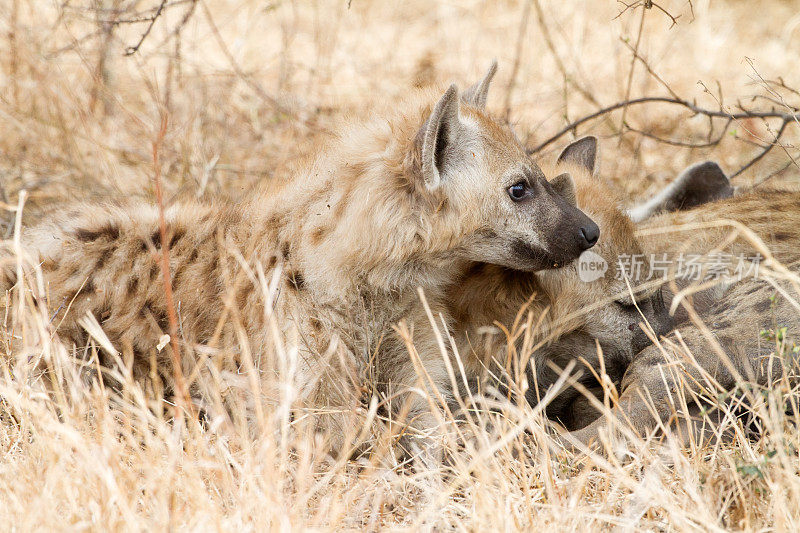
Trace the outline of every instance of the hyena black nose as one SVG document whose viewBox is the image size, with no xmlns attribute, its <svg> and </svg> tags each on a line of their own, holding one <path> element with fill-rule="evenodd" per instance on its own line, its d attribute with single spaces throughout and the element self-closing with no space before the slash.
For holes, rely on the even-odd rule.
<svg viewBox="0 0 800 533">
<path fill-rule="evenodd" d="M 583 250 L 586 250 L 594 246 L 598 240 L 600 233 L 599 227 L 593 222 L 585 226 L 580 229 L 582 239 L 580 245 Z"/>
</svg>

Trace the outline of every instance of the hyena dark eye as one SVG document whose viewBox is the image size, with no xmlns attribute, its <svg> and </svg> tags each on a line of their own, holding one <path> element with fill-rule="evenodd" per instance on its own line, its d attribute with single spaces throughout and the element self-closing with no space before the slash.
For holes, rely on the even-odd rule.
<svg viewBox="0 0 800 533">
<path fill-rule="evenodd" d="M 521 181 L 508 188 L 508 193 L 512 200 L 517 201 L 524 199 L 527 195 L 529 190 L 526 183 Z"/>
</svg>

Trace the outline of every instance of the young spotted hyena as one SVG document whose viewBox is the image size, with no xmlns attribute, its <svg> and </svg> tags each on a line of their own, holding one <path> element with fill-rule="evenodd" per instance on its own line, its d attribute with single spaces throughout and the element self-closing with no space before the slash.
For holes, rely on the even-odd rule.
<svg viewBox="0 0 800 533">
<path fill-rule="evenodd" d="M 609 379 L 618 381 L 636 353 L 650 342 L 644 328 L 652 327 L 656 336 L 664 334 L 670 329 L 671 322 L 658 290 L 636 287 L 635 279 L 631 281 L 635 303 L 624 279 L 618 275 L 618 257 L 643 254 L 633 224 L 621 207 L 622 202 L 603 181 L 595 176 L 597 142 L 594 137 L 587 137 L 570 144 L 557 159 L 554 174 L 569 173 L 575 180 L 575 195 L 570 199 L 599 224 L 601 236 L 596 246 L 578 261 L 559 269 L 535 273 L 516 271 L 502 266 L 476 263 L 448 289 L 456 324 L 454 328 L 460 335 L 460 351 L 472 375 L 488 374 L 514 380 L 514 375 L 528 374 L 526 397 L 534 405 L 558 379 L 560 371 L 572 362 L 577 364 L 573 377 L 587 388 L 596 385 L 595 376 L 604 369 Z M 571 427 L 583 424 L 573 405 L 580 392 L 569 386 L 559 393 L 546 407 L 547 415 Z M 509 340 L 504 331 L 514 334 L 514 357 L 509 357 Z M 593 272 L 584 269 L 590 262 L 599 269 Z"/>
<path fill-rule="evenodd" d="M 40 262 L 47 285 L 46 294 L 37 295 L 55 315 L 60 338 L 83 347 L 87 341 L 78 319 L 92 312 L 116 347 L 134 353 L 133 374 L 145 378 L 155 369 L 166 383 L 172 380 L 167 347 L 157 353 L 158 338 L 169 328 L 159 262 L 164 245 L 168 243 L 173 289 L 179 313 L 184 373 L 191 376 L 198 358 L 187 356 L 196 347 L 239 346 L 229 358 L 213 357 L 202 363 L 235 370 L 250 352 L 262 372 L 276 372 L 282 365 L 264 356 L 276 345 L 298 350 L 296 380 L 300 388 L 296 405 L 344 414 L 327 416 L 321 423 L 339 434 L 351 425 L 347 418 L 357 403 L 357 384 L 349 382 L 345 374 L 370 375 L 380 399 L 395 412 L 404 412 L 413 429 L 434 434 L 438 422 L 426 399 L 411 391 L 419 384 L 452 400 L 445 358 L 418 296 L 421 287 L 435 315 L 449 320 L 442 289 L 471 262 L 480 261 L 528 272 L 566 264 L 597 242 L 598 226 L 561 196 L 571 194 L 572 181 L 567 178 L 551 185 L 506 124 L 488 115 L 484 108 L 495 64 L 481 81 L 461 95 L 453 84 L 438 99 L 424 91 L 381 119 L 345 129 L 284 186 L 261 193 L 238 205 L 180 204 L 166 210 L 167 243 L 160 238 L 157 212 L 152 206 L 134 202 L 83 204 L 60 210 L 24 234 L 24 248 Z M 426 377 L 421 381 L 404 342 L 391 328 L 405 321 Z M 153 370 L 149 357 L 159 353 Z"/>
<path fill-rule="evenodd" d="M 795 304 L 800 296 L 795 283 L 790 280 L 771 281 L 753 278 L 754 269 L 750 276 L 721 283 L 686 298 L 700 317 L 700 323 L 676 316 L 681 323 L 675 332 L 658 346 L 649 346 L 633 359 L 619 385 L 620 397 L 613 410 L 615 417 L 628 424 L 641 436 L 671 422 L 681 427 L 681 437 L 701 439 L 709 435 L 703 428 L 703 418 L 698 416 L 705 391 L 729 391 L 746 382 L 767 388 L 780 378 L 796 375 L 798 360 L 795 346 L 800 343 L 800 312 Z M 800 269 L 800 232 L 800 192 L 755 189 L 688 210 L 666 213 L 647 220 L 640 228 L 640 240 L 645 250 L 674 262 L 683 254 L 723 254 L 752 257 L 759 251 L 742 234 L 731 239 L 736 229 L 729 221 L 745 225 L 759 237 L 776 259 L 788 267 L 795 280 Z M 598 418 L 588 426 L 570 434 L 573 440 L 585 444 L 595 442 L 608 420 Z M 685 289 L 692 283 L 684 279 L 675 289 Z M 682 412 L 680 398 L 685 398 L 689 412 Z M 713 257 L 726 256 L 710 255 L 705 264 L 710 266 Z M 705 163 L 707 171 L 714 164 Z"/>
</svg>

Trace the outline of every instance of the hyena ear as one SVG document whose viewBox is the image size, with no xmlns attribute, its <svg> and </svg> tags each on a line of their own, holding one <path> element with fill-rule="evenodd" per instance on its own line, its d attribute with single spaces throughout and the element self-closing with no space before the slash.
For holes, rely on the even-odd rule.
<svg viewBox="0 0 800 533">
<path fill-rule="evenodd" d="M 575 165 L 586 170 L 590 174 L 594 174 L 597 156 L 597 138 L 593 136 L 587 136 L 573 142 L 566 147 L 559 156 L 557 160 L 557 165 L 566 163 Z"/>
<path fill-rule="evenodd" d="M 648 201 L 632 208 L 627 212 L 634 222 L 640 222 L 660 212 L 667 212 L 679 210 L 686 210 L 713 201 L 733 196 L 735 191 L 726 175 L 716 162 L 709 161 L 692 165 L 686 169 L 673 181 Z"/>
<path fill-rule="evenodd" d="M 576 206 L 576 194 L 574 181 L 569 173 L 561 173 L 550 181 L 550 184 L 556 192 L 566 200 L 571 205 Z"/>
<path fill-rule="evenodd" d="M 492 80 L 497 70 L 497 61 L 494 60 L 487 71 L 483 78 L 465 91 L 462 96 L 463 101 L 481 110 L 485 109 L 488 95 L 488 91 Z"/>
<path fill-rule="evenodd" d="M 674 191 L 673 203 L 675 208 L 686 209 L 716 200 L 732 196 L 734 192 L 729 180 L 718 164 L 712 161 L 707 161 L 700 163 L 694 164 L 683 171 L 669 188 Z"/>
<path fill-rule="evenodd" d="M 456 141 L 461 129 L 461 125 L 459 117 L 459 98 L 458 91 L 455 85 L 451 85 L 437 103 L 429 117 L 423 125 L 417 136 L 421 159 L 421 171 L 423 180 L 428 190 L 436 189 L 441 183 L 441 175 L 447 163 L 448 155 L 454 154 L 453 146 Z"/>
</svg>

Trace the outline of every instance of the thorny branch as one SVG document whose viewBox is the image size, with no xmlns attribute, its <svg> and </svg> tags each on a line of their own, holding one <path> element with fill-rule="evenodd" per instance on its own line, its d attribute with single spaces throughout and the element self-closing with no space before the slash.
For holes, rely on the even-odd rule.
<svg viewBox="0 0 800 533">
<path fill-rule="evenodd" d="M 141 36 L 139 40 L 135 45 L 131 46 L 126 49 L 125 54 L 127 56 L 135 54 L 139 49 L 149 34 L 159 16 L 162 14 L 163 10 L 167 3 L 167 0 L 161 0 L 161 1 L 155 13 L 150 18 L 149 23 L 146 28 L 144 32 Z"/>
<path fill-rule="evenodd" d="M 67 0 L 61 7 L 64 12 L 70 12 L 81 18 L 87 19 L 100 25 L 100 29 L 75 40 L 72 44 L 54 52 L 53 55 L 72 49 L 83 42 L 94 38 L 119 26 L 146 24 L 143 32 L 135 44 L 126 47 L 123 55 L 128 56 L 136 54 L 151 33 L 157 21 L 170 9 L 184 5 L 189 6 L 176 29 L 169 33 L 173 38 L 185 25 L 194 12 L 197 0 L 160 0 L 158 5 L 148 9 L 138 10 L 139 1 L 133 0 L 123 5 L 117 4 L 109 8 L 98 7 L 84 8 L 73 6 Z"/>
<path fill-rule="evenodd" d="M 788 125 L 793 122 L 800 126 L 800 108 L 790 105 L 774 87 L 778 87 L 791 94 L 800 96 L 800 91 L 786 85 L 783 79 L 769 81 L 763 78 L 755 68 L 751 59 L 746 59 L 754 73 L 754 78 L 769 94 L 754 95 L 750 101 L 763 100 L 780 107 L 778 111 L 774 106 L 768 111 L 751 110 L 738 100 L 735 111 L 726 110 L 723 105 L 722 88 L 718 86 L 718 95 L 714 95 L 703 82 L 698 82 L 706 93 L 712 96 L 718 105 L 718 109 L 710 109 L 702 107 L 679 96 L 662 77 L 660 77 L 640 53 L 638 49 L 645 10 L 654 7 L 663 8 L 645 0 L 623 5 L 627 6 L 618 16 L 626 11 L 640 6 L 644 7 L 639 26 L 639 34 L 634 46 L 623 39 L 623 42 L 633 54 L 625 98 L 619 102 L 605 107 L 569 123 L 559 131 L 538 145 L 528 150 L 528 153 L 537 153 L 568 133 L 576 131 L 578 126 L 598 118 L 607 116 L 618 109 L 623 109 L 619 133 L 632 132 L 665 144 L 691 148 L 706 148 L 718 145 L 724 138 L 728 132 L 732 123 L 736 122 L 752 135 L 758 138 L 742 121 L 748 119 L 781 120 L 775 131 L 766 123 L 767 130 L 774 135 L 771 139 L 759 139 L 762 143 L 753 143 L 759 148 L 759 152 L 729 177 L 733 178 L 744 172 L 766 156 L 776 145 L 782 148 L 791 161 L 780 172 L 793 164 L 800 169 L 800 163 L 780 141 Z M 690 111 L 694 116 L 701 115 L 707 117 L 709 122 L 708 138 L 705 142 L 693 142 L 664 138 L 646 131 L 632 127 L 624 118 L 628 107 L 649 103 L 660 103 L 680 106 Z M 629 90 L 631 85 L 633 69 L 636 61 L 640 61 L 648 73 L 670 96 L 650 96 L 630 99 Z M 714 119 L 725 120 L 722 129 L 715 136 Z M 676 18 L 670 15 L 674 22 Z"/>
<path fill-rule="evenodd" d="M 556 133 L 528 151 L 528 153 L 537 153 L 581 125 L 619 109 L 645 104 L 660 103 L 680 106 L 692 112 L 693 115 L 702 115 L 714 119 L 722 119 L 726 121 L 722 133 L 707 143 L 695 144 L 661 138 L 632 128 L 626 124 L 627 129 L 669 144 L 696 148 L 716 145 L 722 140 L 732 121 L 738 121 L 748 119 L 779 119 L 781 123 L 776 132 L 773 140 L 762 146 L 762 150 L 751 160 L 730 177 L 739 175 L 761 159 L 774 148 L 789 123 L 798 120 L 797 111 L 785 112 L 776 110 L 764 111 L 754 111 L 746 109 L 740 102 L 738 112 L 729 112 L 722 109 L 717 110 L 704 108 L 677 96 L 648 96 L 621 101 L 605 107 L 571 122 Z"/>
<path fill-rule="evenodd" d="M 654 7 L 659 10 L 671 20 L 671 28 L 677 24 L 677 20 L 681 15 L 674 16 L 661 6 L 652 0 L 644 0 L 638 1 L 628 4 L 622 0 L 618 0 L 618 3 L 623 4 L 624 8 L 613 18 L 616 19 L 629 10 L 635 9 L 639 7 L 644 7 L 643 11 Z M 693 14 L 693 7 L 690 0 L 688 3 Z"/>
<path fill-rule="evenodd" d="M 537 153 L 579 126 L 587 122 L 626 106 L 639 105 L 649 103 L 664 103 L 681 106 L 689 110 L 695 115 L 702 115 L 714 118 L 722 118 L 734 120 L 741 120 L 750 118 L 775 119 L 780 119 L 787 122 L 795 120 L 795 115 L 774 110 L 768 111 L 745 111 L 732 113 L 721 110 L 713 110 L 700 107 L 682 98 L 661 96 L 646 96 L 618 102 L 600 109 L 590 114 L 575 120 L 535 147 L 527 151 L 531 153 Z"/>
</svg>

